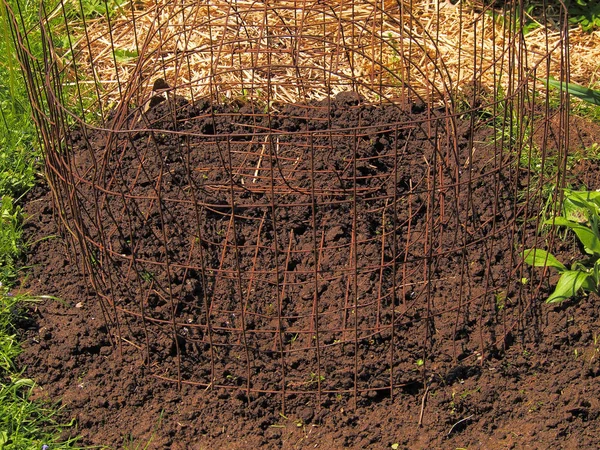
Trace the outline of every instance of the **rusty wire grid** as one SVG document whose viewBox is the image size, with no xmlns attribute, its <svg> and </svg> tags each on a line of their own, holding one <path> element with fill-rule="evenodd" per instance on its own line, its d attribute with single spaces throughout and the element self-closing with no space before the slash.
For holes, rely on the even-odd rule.
<svg viewBox="0 0 600 450">
<path fill-rule="evenodd" d="M 45 151 L 46 171 L 62 224 L 72 242 L 73 256 L 96 290 L 115 348 L 135 348 L 156 377 L 176 383 L 237 390 L 248 397 L 261 393 L 278 394 L 284 409 L 289 398 L 341 395 L 355 400 L 396 394 L 464 361 L 480 362 L 536 321 L 536 282 L 523 286 L 519 251 L 529 229 L 536 228 L 542 197 L 543 176 L 533 184 L 523 163 L 529 152 L 565 157 L 564 135 L 553 148 L 539 131 L 552 119 L 549 104 L 538 78 L 555 69 L 564 79 L 568 65 L 565 17 L 560 14 L 554 44 L 530 51 L 517 18 L 524 8 L 520 1 L 503 8 L 504 22 L 489 20 L 487 6 L 430 2 L 358 2 L 314 1 L 258 2 L 222 1 L 218 2 L 134 2 L 78 28 L 66 47 L 57 48 L 48 24 L 65 14 L 66 5 L 42 12 L 41 25 L 46 57 L 42 62 L 23 51 L 22 58 Z M 443 45 L 443 7 L 452 9 L 465 34 L 449 49 Z M 563 104 L 553 113 L 567 129 L 567 108 Z M 452 323 L 453 333 L 439 334 L 438 323 Z M 461 57 L 472 70 L 461 75 Z M 14 35 L 25 51 L 25 34 Z M 548 117 L 534 122 L 534 112 Z M 482 80 L 493 79 L 491 90 Z"/>
</svg>

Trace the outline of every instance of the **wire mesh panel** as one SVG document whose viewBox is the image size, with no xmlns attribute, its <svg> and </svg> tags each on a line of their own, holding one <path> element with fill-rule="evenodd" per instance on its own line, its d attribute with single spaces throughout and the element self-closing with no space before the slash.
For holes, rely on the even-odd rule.
<svg viewBox="0 0 600 450">
<path fill-rule="evenodd" d="M 520 282 L 518 250 L 525 226 L 534 227 L 541 196 L 537 185 L 527 178 L 521 162 L 533 146 L 531 111 L 549 106 L 546 99 L 536 96 L 538 78 L 563 69 L 567 57 L 563 35 L 541 36 L 543 47 L 524 38 L 521 3 L 504 8 L 500 22 L 489 7 L 470 8 L 449 3 L 296 1 L 270 2 L 217 1 L 211 2 L 132 3 L 121 6 L 88 23 L 61 47 L 53 41 L 48 23 L 67 13 L 67 5 L 45 13 L 42 22 L 46 56 L 44 62 L 22 56 L 29 72 L 43 66 L 44 78 L 31 77 L 32 101 L 38 104 L 37 118 L 46 149 L 46 168 L 63 226 L 72 238 L 73 254 L 95 288 L 116 348 L 135 348 L 155 376 L 172 382 L 238 390 L 244 396 L 262 393 L 280 394 L 282 402 L 305 395 L 322 399 L 330 395 L 373 398 L 393 394 L 423 381 L 424 373 L 446 370 L 464 359 L 479 360 L 499 350 L 523 321 L 535 316 L 528 288 Z M 452 333 L 439 333 L 440 324 L 451 323 Z M 459 41 L 446 42 L 451 28 Z M 554 154 L 561 155 L 565 144 L 560 140 Z"/>
</svg>

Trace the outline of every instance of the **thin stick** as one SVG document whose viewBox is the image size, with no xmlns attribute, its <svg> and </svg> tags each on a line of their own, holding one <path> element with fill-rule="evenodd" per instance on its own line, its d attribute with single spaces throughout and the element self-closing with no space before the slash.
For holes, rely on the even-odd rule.
<svg viewBox="0 0 600 450">
<path fill-rule="evenodd" d="M 254 183 L 256 183 L 260 168 L 266 148 L 266 144 L 268 140 L 268 136 L 265 136 L 264 143 L 263 142 L 262 148 L 256 168 L 255 172 L 254 173 L 254 177 L 252 181 Z M 279 142 L 278 137 L 277 139 L 277 147 Z"/>
<path fill-rule="evenodd" d="M 430 388 L 431 387 L 427 386 L 421 402 L 421 406 L 418 424 L 419 427 L 422 427 L 422 423 L 423 419 L 426 400 Z"/>
<path fill-rule="evenodd" d="M 464 422 L 470 419 L 475 415 L 472 414 L 460 420 L 454 424 L 453 425 L 447 434 L 448 435 L 450 435 L 456 426 L 463 422 Z"/>
</svg>

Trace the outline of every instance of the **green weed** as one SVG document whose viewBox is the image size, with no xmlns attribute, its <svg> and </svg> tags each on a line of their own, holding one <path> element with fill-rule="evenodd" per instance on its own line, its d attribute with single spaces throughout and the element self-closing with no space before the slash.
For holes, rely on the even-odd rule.
<svg viewBox="0 0 600 450">
<path fill-rule="evenodd" d="M 575 233 L 588 257 L 574 262 L 569 269 L 552 254 L 542 249 L 536 248 L 526 249 L 523 253 L 524 262 L 530 265 L 538 267 L 553 267 L 561 274 L 554 292 L 547 298 L 546 302 L 551 303 L 559 302 L 575 296 L 581 291 L 598 293 L 600 286 L 600 192 L 593 191 L 565 189 L 562 208 L 563 215 L 556 216 L 544 221 L 545 225 L 562 226 Z M 600 106 L 600 91 L 570 83 L 565 83 L 550 78 L 545 82 L 550 87 L 562 90 L 590 105 Z M 595 144 L 586 150 L 597 158 L 600 146 Z"/>
<path fill-rule="evenodd" d="M 536 248 L 528 249 L 523 252 L 523 258 L 525 263 L 538 267 L 554 267 L 561 275 L 554 291 L 545 302 L 552 303 L 559 302 L 575 296 L 581 291 L 590 292 L 598 292 L 600 277 L 600 192 L 592 191 L 577 191 L 565 190 L 563 205 L 563 215 L 546 220 L 546 224 L 566 227 L 575 233 L 588 257 L 574 262 L 569 269 L 550 253 L 542 249 Z"/>
<path fill-rule="evenodd" d="M 313 384 L 318 384 L 316 383 L 321 382 L 325 381 L 325 376 L 321 375 L 320 376 L 313 372 L 311 372 L 307 381 L 306 380 L 306 384 L 310 385 Z"/>
<path fill-rule="evenodd" d="M 57 418 L 59 409 L 52 405 L 44 405 L 39 402 L 32 402 L 30 398 L 35 386 L 34 382 L 15 372 L 14 360 L 21 351 L 15 324 L 23 317 L 23 306 L 28 303 L 39 301 L 39 298 L 14 294 L 5 286 L 1 286 L 0 291 L 0 449 L 5 450 L 38 449 L 45 445 L 51 445 L 53 449 L 74 448 L 75 439 L 61 442 L 60 435 L 65 428 L 71 427 L 73 423 L 62 424 Z"/>
<path fill-rule="evenodd" d="M 6 195 L 0 200 L 0 280 L 6 282 L 15 278 L 16 274 L 16 264 L 21 252 L 21 227 L 22 211 L 21 207 L 15 205 L 14 201 L 10 196 Z"/>
<path fill-rule="evenodd" d="M 70 440 L 63 442 L 59 442 L 61 431 L 67 427 L 71 427 L 73 423 L 61 424 L 56 418 L 58 409 L 51 407 L 45 407 L 36 402 L 29 401 L 35 385 L 32 380 L 15 376 L 0 382 L 0 449 L 7 450 L 39 449 L 46 445 L 51 444 L 53 449 L 72 449 L 75 440 Z"/>
<path fill-rule="evenodd" d="M 142 271 L 141 275 L 141 279 L 147 282 L 150 282 L 154 280 L 154 274 L 150 272 L 146 271 Z"/>
<path fill-rule="evenodd" d="M 12 34 L 9 19 L 4 3 L 0 3 L 0 52 L 2 56 L 0 60 L 0 195 L 19 196 L 33 186 L 40 152 L 36 144 L 37 138 L 36 132 L 31 119 L 31 110 L 12 39 Z M 16 1 L 11 1 L 9 5 L 16 6 Z"/>
<path fill-rule="evenodd" d="M 581 26 L 583 31 L 590 32 L 596 29 L 600 29 L 600 4 L 595 0 L 572 0 L 566 2 L 569 14 L 569 22 Z"/>
<path fill-rule="evenodd" d="M 24 247 L 21 227 L 23 216 L 19 200 L 33 186 L 41 168 L 42 153 L 32 114 L 28 89 L 25 83 L 13 37 L 15 24 L 23 37 L 33 61 L 41 61 L 44 54 L 39 20 L 40 8 L 44 8 L 40 15 L 53 11 L 60 1 L 41 2 L 30 0 L 7 0 L 0 3 L 0 108 L 0 363 L 0 450 L 38 449 L 43 448 L 60 449 L 73 448 L 74 440 L 62 442 L 60 436 L 65 427 L 71 427 L 73 423 L 61 424 L 58 415 L 59 409 L 54 405 L 40 403 L 31 399 L 35 383 L 17 372 L 13 361 L 20 352 L 19 339 L 16 325 L 22 318 L 23 304 L 33 299 L 11 294 L 9 287 L 18 275 L 20 258 Z M 67 61 L 72 52 L 72 42 L 80 27 L 69 21 L 77 19 L 75 14 L 70 17 L 55 13 L 48 26 L 58 53 Z M 83 8 L 88 18 L 111 11 L 117 12 L 120 5 L 116 1 L 90 0 L 69 0 L 73 8 Z M 75 84 L 64 87 L 63 102 L 77 112 L 83 114 L 93 102 L 93 97 L 77 90 Z M 35 63 L 32 67 L 33 75 L 41 78 L 43 68 Z M 15 23 L 11 22 L 9 11 L 14 13 Z M 124 53 L 123 57 L 132 56 Z"/>
</svg>

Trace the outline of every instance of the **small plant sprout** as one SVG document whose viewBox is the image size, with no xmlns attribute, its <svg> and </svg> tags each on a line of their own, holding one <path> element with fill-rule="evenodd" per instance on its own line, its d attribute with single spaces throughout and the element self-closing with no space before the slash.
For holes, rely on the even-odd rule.
<svg viewBox="0 0 600 450">
<path fill-rule="evenodd" d="M 153 280 L 154 278 L 154 277 L 153 273 L 146 271 L 142 271 L 141 276 L 142 280 L 149 282 Z"/>
<path fill-rule="evenodd" d="M 311 372 L 309 378 L 307 382 L 307 384 L 314 384 L 320 381 L 321 382 L 323 382 L 325 380 L 325 376 L 322 375 L 320 376 L 313 372 Z"/>
<path fill-rule="evenodd" d="M 495 296 L 495 308 L 497 312 L 501 312 L 505 307 L 506 306 L 506 302 L 508 299 L 507 295 L 505 291 L 500 291 L 496 293 L 495 292 L 494 298 Z"/>
<path fill-rule="evenodd" d="M 569 269 L 552 254 L 544 250 L 537 248 L 526 249 L 523 253 L 524 262 L 535 267 L 553 267 L 561 274 L 555 289 L 546 300 L 547 303 L 558 303 L 575 296 L 580 292 L 598 292 L 600 276 L 600 192 L 592 191 L 581 191 L 565 190 L 563 206 L 563 216 L 557 216 L 546 221 L 545 224 L 557 226 L 563 226 L 573 231 L 581 243 L 588 257 L 574 262 Z"/>
</svg>

